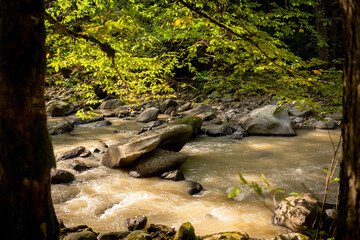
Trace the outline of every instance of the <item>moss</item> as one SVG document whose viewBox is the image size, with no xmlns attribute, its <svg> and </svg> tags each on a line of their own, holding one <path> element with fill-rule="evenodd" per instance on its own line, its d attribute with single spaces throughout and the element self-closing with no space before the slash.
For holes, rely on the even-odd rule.
<svg viewBox="0 0 360 240">
<path fill-rule="evenodd" d="M 193 130 L 193 132 L 191 136 L 193 138 L 200 132 L 203 122 L 203 121 L 200 117 L 196 116 L 187 116 L 189 117 L 182 118 L 175 121 L 171 124 L 186 124 L 191 126 Z"/>
<path fill-rule="evenodd" d="M 198 238 L 196 237 L 194 228 L 190 222 L 186 222 L 181 225 L 178 231 L 175 235 L 173 239 L 174 240 L 197 240 Z"/>
</svg>

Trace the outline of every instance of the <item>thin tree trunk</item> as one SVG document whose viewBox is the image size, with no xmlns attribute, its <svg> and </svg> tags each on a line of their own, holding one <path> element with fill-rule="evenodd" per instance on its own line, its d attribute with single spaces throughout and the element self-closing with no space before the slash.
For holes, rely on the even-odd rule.
<svg viewBox="0 0 360 240">
<path fill-rule="evenodd" d="M 344 110 L 343 133 L 344 138 L 343 151 L 343 159 L 341 167 L 340 197 L 339 214 L 336 239 L 348 239 L 350 240 L 359 239 L 360 233 L 360 1 L 356 0 L 340 0 L 342 12 L 345 53 L 344 72 Z"/>
<path fill-rule="evenodd" d="M 44 94 L 44 79 L 46 63 L 45 54 L 45 48 L 44 5 L 43 0 L 0 0 L 0 222 L 0 233 L 1 239 L 13 240 L 32 239 L 58 239 L 59 228 L 51 200 L 50 183 L 50 170 L 55 164 L 52 146 L 48 132 L 46 122 Z"/>
<path fill-rule="evenodd" d="M 316 0 L 315 10 L 316 26 L 316 27 L 320 40 L 325 43 L 322 44 L 324 45 L 318 46 L 318 55 L 321 60 L 328 62 L 328 57 L 329 53 L 328 50 L 328 46 L 326 45 L 328 41 L 328 30 L 326 26 L 324 26 L 324 22 L 323 22 L 326 17 L 326 9 L 325 0 Z"/>
</svg>

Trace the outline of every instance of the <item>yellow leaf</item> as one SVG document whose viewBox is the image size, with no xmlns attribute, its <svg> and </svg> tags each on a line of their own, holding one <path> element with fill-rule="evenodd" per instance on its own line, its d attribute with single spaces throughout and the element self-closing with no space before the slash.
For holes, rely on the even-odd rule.
<svg viewBox="0 0 360 240">
<path fill-rule="evenodd" d="M 180 18 L 176 20 L 174 24 L 176 28 L 177 27 L 181 24 L 181 22 L 182 20 Z"/>
</svg>

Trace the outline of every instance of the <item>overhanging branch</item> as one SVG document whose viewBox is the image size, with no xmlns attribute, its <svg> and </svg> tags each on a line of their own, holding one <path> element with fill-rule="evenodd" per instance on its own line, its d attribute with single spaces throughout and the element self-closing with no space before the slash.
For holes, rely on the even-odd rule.
<svg viewBox="0 0 360 240">
<path fill-rule="evenodd" d="M 289 69 L 285 67 L 280 65 L 265 52 L 259 45 L 259 44 L 252 39 L 244 36 L 236 32 L 226 25 L 219 22 L 205 13 L 188 3 L 182 0 L 175 0 L 190 10 L 196 13 L 200 16 L 207 19 L 211 22 L 230 33 L 231 34 L 237 37 L 245 40 L 249 42 L 257 49 L 270 61 L 275 65 L 280 68 L 287 72 L 287 73 L 293 77 L 295 77 L 293 72 Z M 253 35 L 246 28 L 245 30 L 251 35 Z"/>
<path fill-rule="evenodd" d="M 57 29 L 64 33 L 65 34 L 74 38 L 81 38 L 89 41 L 97 45 L 102 51 L 106 53 L 108 57 L 114 60 L 116 50 L 111 47 L 108 43 L 103 43 L 94 37 L 92 36 L 77 33 L 67 28 L 62 24 L 45 11 L 45 19 L 49 21 L 49 23 L 50 23 L 57 27 Z"/>
</svg>

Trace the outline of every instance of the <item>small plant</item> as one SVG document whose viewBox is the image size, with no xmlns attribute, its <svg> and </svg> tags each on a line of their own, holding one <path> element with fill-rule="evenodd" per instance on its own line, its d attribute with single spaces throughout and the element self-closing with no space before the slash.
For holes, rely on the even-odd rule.
<svg viewBox="0 0 360 240">
<path fill-rule="evenodd" d="M 273 201 L 275 207 L 277 206 L 276 195 L 279 193 L 284 193 L 285 189 L 281 188 L 275 188 L 271 187 L 264 174 L 262 172 L 262 177 L 264 184 L 265 182 L 265 187 L 261 187 L 258 183 L 254 182 L 249 183 L 243 176 L 239 171 L 240 182 L 241 181 L 242 186 L 247 186 L 253 190 L 257 195 L 257 196 L 262 197 L 264 201 L 266 196 L 265 194 L 269 194 L 271 197 Z M 240 187 L 237 187 L 233 189 L 228 193 L 228 198 L 234 198 L 240 191 Z"/>
</svg>

